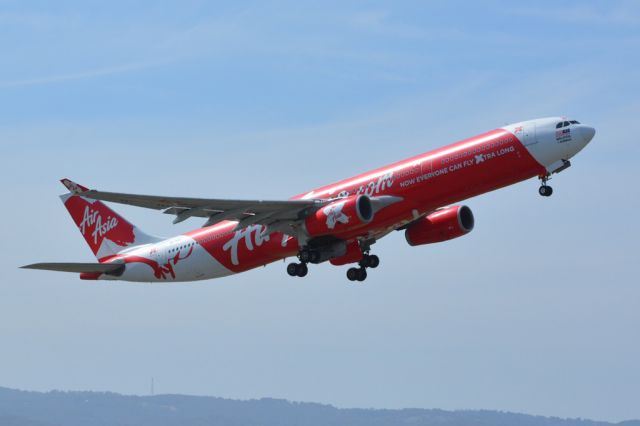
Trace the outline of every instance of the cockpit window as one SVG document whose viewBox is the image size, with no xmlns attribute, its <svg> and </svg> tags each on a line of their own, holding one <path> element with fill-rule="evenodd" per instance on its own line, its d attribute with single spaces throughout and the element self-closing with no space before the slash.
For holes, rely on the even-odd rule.
<svg viewBox="0 0 640 426">
<path fill-rule="evenodd" d="M 571 120 L 571 121 L 558 122 L 556 125 L 556 127 L 557 129 L 569 126 L 571 124 L 580 124 L 579 122 L 575 120 Z"/>
</svg>

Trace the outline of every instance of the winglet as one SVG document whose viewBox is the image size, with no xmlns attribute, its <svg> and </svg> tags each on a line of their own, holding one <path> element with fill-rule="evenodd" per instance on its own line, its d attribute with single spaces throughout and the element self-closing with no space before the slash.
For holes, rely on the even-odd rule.
<svg viewBox="0 0 640 426">
<path fill-rule="evenodd" d="M 66 178 L 64 178 L 60 180 L 63 185 L 71 192 L 75 194 L 79 194 L 85 192 L 89 190 L 89 188 L 85 187 L 70 180 Z"/>
</svg>

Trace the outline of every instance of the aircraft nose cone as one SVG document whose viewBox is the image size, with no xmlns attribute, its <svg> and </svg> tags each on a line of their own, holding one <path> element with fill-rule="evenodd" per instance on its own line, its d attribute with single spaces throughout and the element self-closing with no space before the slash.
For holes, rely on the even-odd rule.
<svg viewBox="0 0 640 426">
<path fill-rule="evenodd" d="M 590 142 L 594 136 L 596 132 L 594 128 L 589 126 L 583 126 L 581 130 L 583 137 L 584 138 L 586 143 Z"/>
</svg>

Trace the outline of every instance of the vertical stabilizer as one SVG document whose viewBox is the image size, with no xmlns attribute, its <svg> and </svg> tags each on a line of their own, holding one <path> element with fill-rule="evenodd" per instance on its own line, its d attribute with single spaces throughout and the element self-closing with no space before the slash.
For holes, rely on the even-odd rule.
<svg viewBox="0 0 640 426">
<path fill-rule="evenodd" d="M 83 197 L 79 194 L 89 189 L 66 179 L 60 181 L 72 192 L 60 196 L 75 223 L 96 257 L 100 260 L 108 258 L 130 247 L 157 242 L 158 238 L 147 235 L 134 225 L 129 222 L 102 202 Z"/>
</svg>

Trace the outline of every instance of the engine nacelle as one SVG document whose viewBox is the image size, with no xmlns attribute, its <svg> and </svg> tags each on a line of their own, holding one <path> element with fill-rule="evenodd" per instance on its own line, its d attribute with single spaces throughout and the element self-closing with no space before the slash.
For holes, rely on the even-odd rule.
<svg viewBox="0 0 640 426">
<path fill-rule="evenodd" d="M 447 208 L 437 211 L 423 218 L 409 226 L 405 232 L 405 236 L 408 243 L 412 246 L 441 242 L 453 239 L 469 233 L 474 228 L 474 217 L 470 208 L 466 206 L 452 206 Z"/>
<path fill-rule="evenodd" d="M 372 203 L 369 197 L 365 195 L 358 195 L 335 201 L 319 209 L 312 215 L 306 218 L 305 223 L 305 228 L 309 236 L 314 237 L 334 234 L 358 228 L 367 224 L 373 220 L 374 214 Z"/>
</svg>

